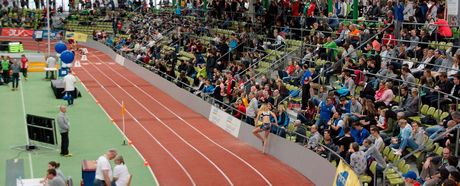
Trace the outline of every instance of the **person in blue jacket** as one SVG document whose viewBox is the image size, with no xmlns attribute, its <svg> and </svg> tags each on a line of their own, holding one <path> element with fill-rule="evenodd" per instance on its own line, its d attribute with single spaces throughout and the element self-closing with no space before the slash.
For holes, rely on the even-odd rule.
<svg viewBox="0 0 460 186">
<path fill-rule="evenodd" d="M 363 127 L 361 123 L 357 122 L 355 123 L 354 123 L 352 128 L 351 130 L 351 134 L 355 141 L 356 142 L 360 145 L 362 145 L 364 140 L 370 135 L 369 131 L 368 131 L 364 128 Z"/>
<path fill-rule="evenodd" d="M 402 24 L 402 23 L 404 20 L 404 2 L 402 1 L 398 2 L 400 3 L 395 3 L 393 6 L 393 11 L 394 15 L 395 25 L 394 34 L 397 39 L 400 39 L 400 32 Z"/>
<path fill-rule="evenodd" d="M 286 137 L 286 131 L 288 127 L 290 120 L 288 113 L 287 113 L 285 108 L 284 105 L 278 105 L 278 122 L 277 120 L 278 126 L 272 126 L 272 133 L 276 134 L 284 138 Z"/>
<path fill-rule="evenodd" d="M 310 82 L 312 79 L 312 74 L 310 70 L 309 69 L 307 64 L 303 64 L 302 69 L 305 71 L 300 80 L 300 84 L 302 85 L 302 96 L 301 105 L 301 109 L 304 110 L 307 108 L 308 102 L 311 96 L 310 95 Z"/>
<path fill-rule="evenodd" d="M 319 130 L 323 130 L 326 129 L 328 123 L 332 116 L 336 111 L 335 107 L 331 98 L 327 98 L 326 102 L 322 101 L 319 105 L 318 114 L 319 114 L 319 118 L 316 123 L 316 126 L 317 124 Z"/>
</svg>

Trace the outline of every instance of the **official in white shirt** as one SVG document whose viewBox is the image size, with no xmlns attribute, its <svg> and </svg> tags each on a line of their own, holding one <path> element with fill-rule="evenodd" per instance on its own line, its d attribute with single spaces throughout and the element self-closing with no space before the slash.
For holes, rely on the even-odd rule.
<svg viewBox="0 0 460 186">
<path fill-rule="evenodd" d="M 95 177 L 94 186 L 110 186 L 111 184 L 112 174 L 112 170 L 111 165 L 109 161 L 114 159 L 117 155 L 117 151 L 114 149 L 110 149 L 104 155 L 100 156 L 97 160 L 96 173 Z"/>
<path fill-rule="evenodd" d="M 70 97 L 71 98 L 67 99 L 68 103 L 69 106 L 73 105 L 74 101 L 74 97 L 76 96 L 75 87 L 76 83 L 76 79 L 74 75 L 72 74 L 70 68 L 68 73 L 63 79 L 65 87 L 64 88 L 64 93 L 70 95 Z"/>
<path fill-rule="evenodd" d="M 127 186 L 129 181 L 130 175 L 127 167 L 122 156 L 117 156 L 114 160 L 115 164 L 116 164 L 113 171 L 113 177 L 112 186 Z"/>
<path fill-rule="evenodd" d="M 46 60 L 47 68 L 56 68 L 56 58 L 52 56 L 48 56 Z M 54 79 L 55 74 L 54 73 L 56 72 L 52 71 L 46 71 L 46 74 L 45 79 Z"/>
</svg>

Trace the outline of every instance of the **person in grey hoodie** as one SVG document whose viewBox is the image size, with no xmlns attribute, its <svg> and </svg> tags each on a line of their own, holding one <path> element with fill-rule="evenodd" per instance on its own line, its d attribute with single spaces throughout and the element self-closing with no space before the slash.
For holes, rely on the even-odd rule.
<svg viewBox="0 0 460 186">
<path fill-rule="evenodd" d="M 57 121 L 59 129 L 61 136 L 61 155 L 66 157 L 70 157 L 73 156 L 69 153 L 68 149 L 69 145 L 69 138 L 68 134 L 69 134 L 70 123 L 68 118 L 66 115 L 67 107 L 63 105 L 60 106 L 60 111 L 57 117 Z"/>
<path fill-rule="evenodd" d="M 12 65 L 11 64 L 12 76 L 12 91 L 18 90 L 19 78 L 19 74 L 21 71 L 21 67 L 18 62 L 19 61 L 14 61 Z"/>
</svg>

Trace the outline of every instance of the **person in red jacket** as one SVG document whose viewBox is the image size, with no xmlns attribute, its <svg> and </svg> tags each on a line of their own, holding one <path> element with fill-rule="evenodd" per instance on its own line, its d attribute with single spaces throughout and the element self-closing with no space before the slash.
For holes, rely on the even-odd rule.
<svg viewBox="0 0 460 186">
<path fill-rule="evenodd" d="M 453 36 L 452 31 L 447 21 L 441 18 L 441 16 L 438 17 L 438 18 L 433 24 L 437 26 L 437 32 L 438 38 L 444 39 L 445 38 L 449 38 Z"/>
<path fill-rule="evenodd" d="M 29 61 L 27 57 L 23 54 L 21 57 L 21 70 L 23 74 L 24 79 L 27 81 L 28 76 L 27 75 L 28 61 Z"/>
<path fill-rule="evenodd" d="M 300 4 L 298 0 L 294 0 L 292 3 L 291 8 L 292 16 L 294 17 L 298 17 L 300 15 L 299 12 L 299 8 Z"/>
<path fill-rule="evenodd" d="M 395 41 L 396 37 L 392 34 L 390 30 L 387 29 L 385 32 L 385 33 L 382 39 L 382 45 L 389 46 L 389 45 L 396 46 L 397 42 Z"/>
<path fill-rule="evenodd" d="M 242 119 L 243 116 L 246 112 L 246 107 L 242 103 L 241 99 L 239 99 L 234 103 L 234 107 L 237 109 L 233 111 L 234 114 L 233 115 L 235 118 Z"/>
<path fill-rule="evenodd" d="M 311 0 L 310 5 L 307 11 L 307 17 L 313 17 L 314 15 L 314 11 L 316 7 L 316 1 L 312 1 Z"/>
</svg>

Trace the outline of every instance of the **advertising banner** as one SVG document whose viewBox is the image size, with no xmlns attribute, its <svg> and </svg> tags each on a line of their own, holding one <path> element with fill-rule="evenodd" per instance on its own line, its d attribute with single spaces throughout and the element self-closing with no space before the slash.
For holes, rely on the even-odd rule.
<svg viewBox="0 0 460 186">
<path fill-rule="evenodd" d="M 68 40 L 68 39 L 72 39 L 79 42 L 86 42 L 87 40 L 88 35 L 86 34 L 75 32 L 71 32 L 67 31 L 65 34 L 65 39 Z"/>
<path fill-rule="evenodd" d="M 458 25 L 459 21 L 459 0 L 448 0 L 446 1 L 447 13 L 447 20 L 450 25 Z"/>
<path fill-rule="evenodd" d="M 35 30 L 32 36 L 34 40 L 35 39 L 47 39 L 48 37 L 48 31 L 46 30 Z M 57 39 L 59 40 L 63 38 L 65 30 L 52 30 L 50 35 L 50 39 L 53 40 Z"/>
<path fill-rule="evenodd" d="M 232 135 L 236 137 L 238 137 L 240 128 L 241 122 L 240 120 L 225 112 L 214 106 L 212 106 L 209 118 L 210 121 L 226 131 Z"/>
<path fill-rule="evenodd" d="M 2 28 L 1 31 L 1 36 L 18 37 L 31 37 L 33 34 L 33 30 L 29 30 L 18 28 Z"/>
</svg>

